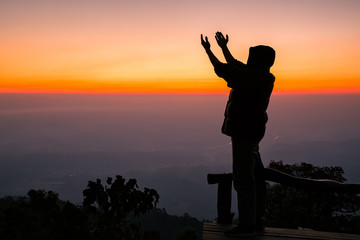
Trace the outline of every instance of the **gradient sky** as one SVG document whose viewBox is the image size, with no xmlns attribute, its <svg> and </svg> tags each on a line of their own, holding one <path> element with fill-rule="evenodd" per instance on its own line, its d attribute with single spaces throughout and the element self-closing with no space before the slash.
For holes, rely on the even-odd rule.
<svg viewBox="0 0 360 240">
<path fill-rule="evenodd" d="M 5 0 L 0 2 L 0 92 L 181 92 L 226 92 L 227 88 L 222 80 L 217 78 L 200 43 L 200 33 L 208 35 L 214 52 L 223 60 L 213 35 L 219 30 L 230 35 L 229 47 L 235 57 L 242 61 L 246 61 L 249 46 L 263 44 L 272 46 L 277 52 L 277 58 L 272 71 L 277 77 L 275 91 L 279 93 L 292 92 L 323 92 L 327 93 L 360 92 L 360 14 L 360 0 L 313 0 L 291 1 L 287 0 L 259 1 L 229 0 L 225 1 L 161 0 L 105 0 L 101 1 L 89 0 Z"/>
</svg>

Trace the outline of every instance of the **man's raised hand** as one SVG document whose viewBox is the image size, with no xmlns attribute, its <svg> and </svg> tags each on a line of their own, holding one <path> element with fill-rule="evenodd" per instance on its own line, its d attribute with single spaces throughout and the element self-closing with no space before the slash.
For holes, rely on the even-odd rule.
<svg viewBox="0 0 360 240">
<path fill-rule="evenodd" d="M 204 48 L 206 51 L 209 50 L 210 50 L 210 44 L 208 40 L 208 38 L 209 37 L 205 36 L 205 40 L 204 42 L 203 34 L 201 34 L 201 43 Z"/>
<path fill-rule="evenodd" d="M 216 32 L 215 37 L 216 40 L 218 44 L 221 48 L 226 47 L 229 40 L 227 33 L 226 35 L 226 39 L 221 32 Z"/>
</svg>

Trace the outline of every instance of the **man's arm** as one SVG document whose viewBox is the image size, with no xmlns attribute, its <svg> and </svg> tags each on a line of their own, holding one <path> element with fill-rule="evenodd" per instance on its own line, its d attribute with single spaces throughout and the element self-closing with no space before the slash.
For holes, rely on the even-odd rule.
<svg viewBox="0 0 360 240">
<path fill-rule="evenodd" d="M 214 67 L 217 65 L 221 64 L 221 63 L 213 53 L 210 48 L 210 44 L 208 40 L 207 36 L 205 36 L 205 40 L 204 42 L 203 36 L 201 33 L 201 43 L 205 50 L 210 60 L 210 61 Z"/>
<path fill-rule="evenodd" d="M 236 60 L 232 55 L 229 50 L 227 46 L 227 44 L 229 40 L 227 33 L 226 35 L 226 39 L 221 32 L 217 32 L 215 35 L 215 38 L 218 44 L 222 50 L 225 58 L 228 64 Z"/>
</svg>

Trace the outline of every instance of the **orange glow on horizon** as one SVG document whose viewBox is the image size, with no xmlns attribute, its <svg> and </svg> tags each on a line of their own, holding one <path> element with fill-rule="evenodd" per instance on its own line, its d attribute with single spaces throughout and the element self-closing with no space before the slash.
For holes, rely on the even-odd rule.
<svg viewBox="0 0 360 240">
<path fill-rule="evenodd" d="M 15 80 L 3 82 L 0 87 L 0 93 L 63 93 L 86 94 L 228 94 L 229 90 L 224 80 L 218 78 L 206 80 L 201 79 L 171 80 L 152 80 L 142 81 L 138 80 L 118 81 L 80 80 L 47 80 L 25 81 Z M 356 80 L 340 83 L 341 79 L 329 81 L 313 81 L 307 80 L 291 81 L 287 81 L 283 79 L 276 79 L 273 94 L 360 94 L 360 81 Z"/>
<path fill-rule="evenodd" d="M 26 84 L 26 80 L 16 84 L 9 82 L 4 86 L 0 88 L 0 93 L 75 93 L 79 94 L 83 93 L 104 94 L 170 94 L 223 94 L 229 91 L 225 84 L 221 81 L 217 80 L 204 81 L 198 80 L 189 81 L 191 80 L 185 80 L 141 81 L 136 80 L 130 81 L 95 81 L 67 80 L 55 80 L 51 81 L 45 80 L 36 80 Z"/>
</svg>

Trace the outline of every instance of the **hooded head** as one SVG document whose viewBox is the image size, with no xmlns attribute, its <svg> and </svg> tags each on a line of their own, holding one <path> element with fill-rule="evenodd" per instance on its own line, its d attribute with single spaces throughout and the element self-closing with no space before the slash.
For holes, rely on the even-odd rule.
<svg viewBox="0 0 360 240">
<path fill-rule="evenodd" d="M 261 45 L 259 45 L 254 47 L 250 47 L 249 52 L 248 60 L 247 61 L 247 65 L 251 67 L 260 68 L 268 71 L 273 64 L 275 60 L 275 51 L 272 47 Z"/>
</svg>

